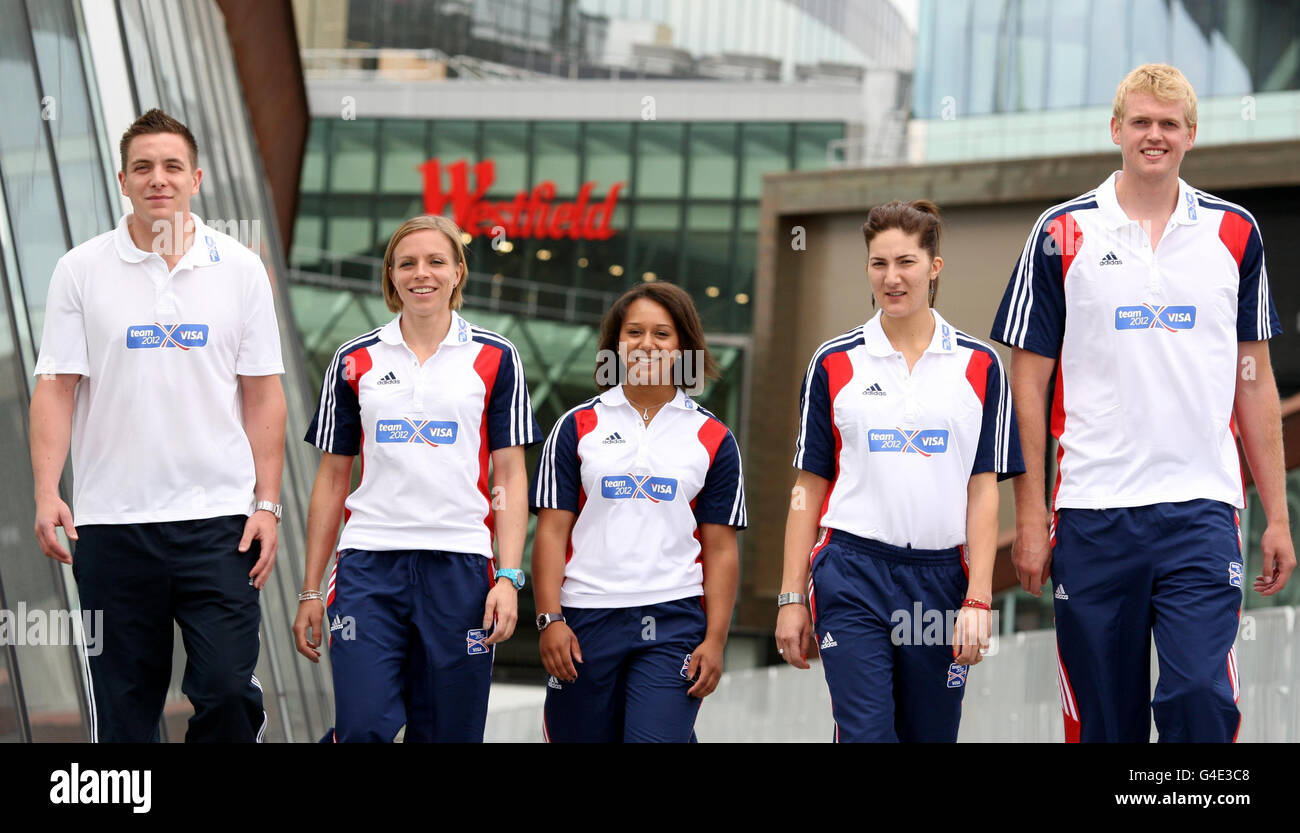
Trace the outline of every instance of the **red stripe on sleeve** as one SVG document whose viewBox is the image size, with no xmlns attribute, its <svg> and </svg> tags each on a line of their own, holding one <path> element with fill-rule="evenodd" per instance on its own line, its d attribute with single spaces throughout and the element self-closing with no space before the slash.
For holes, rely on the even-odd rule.
<svg viewBox="0 0 1300 833">
<path fill-rule="evenodd" d="M 711 466 L 722 441 L 726 436 L 727 430 L 723 424 L 714 419 L 706 419 L 697 434 L 698 439 L 707 451 L 710 465 Z"/>
<path fill-rule="evenodd" d="M 488 409 L 501 359 L 502 350 L 494 345 L 483 344 L 472 366 L 484 385 L 483 405 L 480 417 L 479 436 L 479 455 L 478 488 L 484 499 L 487 509 L 484 522 L 490 533 L 491 541 L 495 543 L 495 533 L 494 518 L 488 484 L 490 454 L 488 436 Z"/>
<path fill-rule="evenodd" d="M 822 366 L 827 371 L 829 415 L 835 446 L 835 461 L 836 475 L 827 491 L 819 517 L 819 523 L 826 513 L 840 467 L 839 462 L 842 449 L 842 438 L 834 419 L 834 406 L 835 398 L 852 377 L 852 364 L 846 351 L 836 351 L 823 358 Z"/>
<path fill-rule="evenodd" d="M 362 376 L 372 368 L 373 360 L 369 353 L 367 348 L 363 347 L 345 356 L 344 361 L 344 372 L 346 380 L 359 400 L 359 382 Z"/>
<path fill-rule="evenodd" d="M 1219 228 L 1219 237 L 1240 268 L 1244 255 L 1245 249 L 1252 231 L 1252 225 L 1247 219 L 1231 211 L 1224 211 Z"/>
<path fill-rule="evenodd" d="M 1068 212 L 1053 220 L 1048 226 L 1048 230 L 1054 240 L 1062 262 L 1062 280 L 1064 281 L 1075 257 L 1083 245 L 1083 234 L 1081 229 L 1072 214 Z"/>
<path fill-rule="evenodd" d="M 988 368 L 992 362 L 992 357 L 981 350 L 973 350 L 966 369 L 966 377 L 981 404 L 985 403 Z"/>
</svg>

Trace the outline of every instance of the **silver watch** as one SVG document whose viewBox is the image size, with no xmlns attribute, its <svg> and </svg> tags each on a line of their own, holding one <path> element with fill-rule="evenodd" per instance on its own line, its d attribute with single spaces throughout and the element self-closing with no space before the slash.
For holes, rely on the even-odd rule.
<svg viewBox="0 0 1300 833">
<path fill-rule="evenodd" d="M 561 613 L 542 613 L 537 616 L 536 621 L 537 627 L 539 632 L 544 630 L 551 624 L 555 622 L 565 622 L 565 616 Z"/>
<path fill-rule="evenodd" d="M 275 503 L 265 500 L 260 500 L 255 503 L 254 511 L 264 510 L 272 513 L 279 523 L 282 513 L 282 508 L 281 504 Z"/>
<path fill-rule="evenodd" d="M 805 604 L 805 596 L 798 593 L 782 593 L 777 596 L 778 608 L 790 604 Z"/>
</svg>

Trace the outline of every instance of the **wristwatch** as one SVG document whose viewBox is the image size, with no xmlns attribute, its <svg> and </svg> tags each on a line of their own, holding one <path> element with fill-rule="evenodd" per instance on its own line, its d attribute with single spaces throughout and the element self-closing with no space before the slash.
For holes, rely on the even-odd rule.
<svg viewBox="0 0 1300 833">
<path fill-rule="evenodd" d="M 561 613 L 544 613 L 538 615 L 536 619 L 537 627 L 539 631 L 544 631 L 546 627 L 555 622 L 565 622 L 565 616 Z"/>
<path fill-rule="evenodd" d="M 796 593 L 780 593 L 777 598 L 779 608 L 789 604 L 804 604 L 805 598 L 802 594 Z"/>
<path fill-rule="evenodd" d="M 522 589 L 525 584 L 525 578 L 524 573 L 521 569 L 511 568 L 504 568 L 495 570 L 494 582 L 504 577 L 510 580 L 516 590 Z"/>
<path fill-rule="evenodd" d="M 282 508 L 281 504 L 276 503 L 266 500 L 260 500 L 255 503 L 254 511 L 264 510 L 272 513 L 279 523 L 282 513 Z"/>
</svg>

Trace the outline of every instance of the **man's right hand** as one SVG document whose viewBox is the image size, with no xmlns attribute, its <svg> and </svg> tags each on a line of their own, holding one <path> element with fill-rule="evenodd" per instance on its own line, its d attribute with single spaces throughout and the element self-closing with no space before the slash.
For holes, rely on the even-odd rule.
<svg viewBox="0 0 1300 833">
<path fill-rule="evenodd" d="M 59 562 L 70 565 L 73 557 L 60 542 L 55 531 L 56 527 L 63 526 L 68 538 L 75 541 L 79 538 L 73 522 L 71 510 L 62 499 L 56 495 L 37 500 L 37 508 L 34 528 L 38 543 L 44 555 Z"/>
<path fill-rule="evenodd" d="M 810 667 L 806 659 L 815 648 L 809 609 L 802 604 L 791 604 L 781 606 L 778 613 L 775 635 L 780 654 L 785 661 L 796 668 L 807 670 Z"/>
<path fill-rule="evenodd" d="M 566 682 L 574 682 L 578 678 L 575 663 L 583 663 L 580 647 L 576 636 L 565 622 L 556 621 L 548 625 L 540 634 L 539 646 L 544 668 L 549 675 Z"/>
<path fill-rule="evenodd" d="M 1022 588 L 1027 592 L 1037 597 L 1041 597 L 1043 587 L 1050 578 L 1052 554 L 1046 523 L 1019 526 L 1012 548 L 1012 561 Z"/>
</svg>

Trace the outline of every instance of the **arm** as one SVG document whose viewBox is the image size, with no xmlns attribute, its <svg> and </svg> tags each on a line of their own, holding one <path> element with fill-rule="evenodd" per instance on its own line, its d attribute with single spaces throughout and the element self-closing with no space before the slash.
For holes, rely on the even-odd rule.
<svg viewBox="0 0 1300 833">
<path fill-rule="evenodd" d="M 1267 526 L 1261 538 L 1262 574 L 1255 579 L 1255 588 L 1262 596 L 1274 595 L 1283 589 L 1297 563 L 1290 528 L 1285 490 L 1285 472 L 1279 399 L 1267 341 L 1239 342 L 1239 357 L 1234 410 L 1244 449 L 1267 520 Z"/>
<path fill-rule="evenodd" d="M 260 376 L 240 376 L 239 381 L 244 427 L 253 455 L 256 479 L 254 489 L 255 499 L 279 503 L 285 444 L 286 405 L 279 375 Z M 239 548 L 240 553 L 247 551 L 254 539 L 260 540 L 260 556 L 249 575 L 259 591 L 266 585 L 274 564 L 277 547 L 277 520 L 268 512 L 257 511 L 248 518 Z"/>
<path fill-rule="evenodd" d="M 968 486 L 966 536 L 969 561 L 968 567 L 969 573 L 966 597 L 988 603 L 992 601 L 991 581 L 996 554 L 996 542 L 998 530 L 998 504 L 997 475 L 993 472 L 982 472 L 971 477 Z M 989 612 L 974 608 L 963 607 L 959 612 L 957 632 L 954 636 L 954 662 L 967 665 L 979 663 L 982 649 L 987 650 L 989 643 L 989 628 L 991 617 Z"/>
<path fill-rule="evenodd" d="M 323 453 L 319 465 L 310 500 L 307 522 L 306 561 L 302 591 L 319 590 L 325 570 L 337 541 L 342 513 L 350 485 L 354 457 L 347 455 Z M 319 650 L 323 637 L 322 621 L 326 602 L 314 599 L 299 603 L 293 630 L 298 651 L 315 663 L 319 660 Z"/>
<path fill-rule="evenodd" d="M 821 510 L 830 486 L 829 480 L 813 473 L 800 470 L 793 490 L 785 528 L 782 592 L 805 594 L 808 588 L 809 574 L 809 556 L 817 540 Z M 789 604 L 781 607 L 777 614 L 776 641 L 785 661 L 797 668 L 809 669 L 806 659 L 812 648 L 812 625 L 808 607 L 803 604 Z"/>
<path fill-rule="evenodd" d="M 562 610 L 560 601 L 565 565 L 565 556 L 571 532 L 577 515 L 569 510 L 542 508 L 538 512 L 538 521 L 534 532 L 532 561 L 534 596 L 538 613 L 558 613 Z M 572 682 L 578 677 L 574 662 L 582 663 L 581 651 L 576 637 L 565 622 L 554 622 L 542 631 L 539 642 L 542 660 L 547 673 L 561 680 Z"/>
<path fill-rule="evenodd" d="M 516 445 L 492 450 L 492 503 L 498 540 L 499 568 L 518 569 L 522 563 L 522 553 L 526 536 L 528 513 L 528 478 L 523 445 Z M 509 639 L 517 623 L 517 590 L 509 579 L 503 578 L 495 581 L 486 601 L 483 624 L 484 629 L 490 628 L 495 620 L 496 628 L 485 644 L 495 644 Z"/>
<path fill-rule="evenodd" d="M 72 556 L 59 542 L 55 532 L 55 526 L 62 526 L 71 540 L 78 538 L 70 509 L 59 495 L 58 485 L 70 445 L 76 386 L 82 377 L 77 374 L 44 375 L 36 384 L 30 407 L 30 447 L 36 505 L 35 532 L 38 543 L 44 555 L 62 563 L 72 564 Z"/>
<path fill-rule="evenodd" d="M 1013 547 L 1012 558 L 1023 589 L 1036 596 L 1041 596 L 1043 586 L 1050 576 L 1051 552 L 1048 536 L 1048 515 L 1044 500 L 1046 479 L 1044 459 L 1047 430 L 1046 403 L 1047 387 L 1055 368 L 1056 360 L 1025 349 L 1015 348 L 1012 355 L 1011 370 L 1011 387 L 1026 472 L 1014 482 L 1017 533 Z"/>
<path fill-rule="evenodd" d="M 739 562 L 736 528 L 729 525 L 713 523 L 703 523 L 699 525 L 704 583 L 704 601 L 707 623 L 705 639 L 692 653 L 687 672 L 687 679 L 697 681 L 687 692 L 689 696 L 703 698 L 715 689 L 722 672 L 723 653 L 732 617 L 738 584 Z"/>
</svg>

